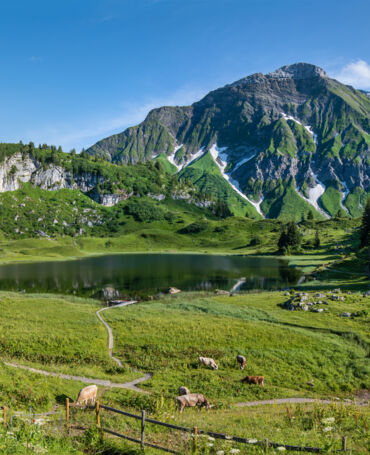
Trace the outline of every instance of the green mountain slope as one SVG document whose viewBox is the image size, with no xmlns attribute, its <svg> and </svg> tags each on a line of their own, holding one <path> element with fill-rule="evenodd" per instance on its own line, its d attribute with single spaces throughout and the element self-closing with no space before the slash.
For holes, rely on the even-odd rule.
<svg viewBox="0 0 370 455">
<path fill-rule="evenodd" d="M 261 218 L 254 206 L 240 196 L 223 177 L 217 165 L 208 151 L 201 157 L 191 163 L 179 173 L 179 179 L 189 181 L 195 186 L 204 194 L 208 194 L 214 198 L 224 200 L 235 215 L 240 216 L 246 215 L 251 218 Z"/>
<path fill-rule="evenodd" d="M 257 200 L 270 198 L 272 190 L 279 189 L 280 182 L 294 177 L 297 186 L 305 194 L 322 182 L 324 186 L 336 188 L 340 193 L 326 194 L 321 201 L 331 215 L 338 206 L 346 205 L 347 187 L 349 192 L 347 199 L 351 207 L 348 213 L 352 216 L 359 211 L 353 205 L 359 188 L 366 193 L 370 191 L 370 99 L 366 94 L 328 77 L 322 69 L 310 64 L 298 63 L 284 67 L 265 75 L 257 73 L 213 91 L 191 106 L 179 107 L 164 107 L 152 110 L 142 123 L 119 134 L 102 140 L 88 150 L 91 155 L 99 156 L 116 163 L 135 163 L 141 160 L 151 160 L 160 153 L 171 157 L 179 164 L 189 161 L 202 148 L 209 149 L 216 144 L 222 147 L 228 173 L 248 197 Z M 294 198 L 301 207 L 304 202 L 299 196 Z M 326 200 L 333 195 L 334 201 Z M 214 175 L 211 169 L 209 179 Z"/>
</svg>

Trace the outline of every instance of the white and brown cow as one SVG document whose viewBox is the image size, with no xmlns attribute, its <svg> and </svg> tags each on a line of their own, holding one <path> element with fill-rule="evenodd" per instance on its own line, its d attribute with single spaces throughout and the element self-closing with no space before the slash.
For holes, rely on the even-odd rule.
<svg viewBox="0 0 370 455">
<path fill-rule="evenodd" d="M 204 357 L 199 357 L 198 359 L 199 363 L 207 367 L 209 367 L 213 369 L 214 370 L 218 370 L 218 367 L 214 360 L 212 358 Z"/>
<path fill-rule="evenodd" d="M 208 410 L 211 406 L 209 402 L 205 397 L 203 394 L 195 393 L 191 393 L 193 394 L 182 395 L 177 397 L 176 400 L 179 407 L 179 411 L 182 412 L 185 407 L 193 407 L 198 406 L 200 410 L 202 406 L 206 407 Z"/>
<path fill-rule="evenodd" d="M 236 359 L 237 359 L 238 364 L 240 365 L 240 369 L 243 370 L 245 368 L 246 364 L 246 359 L 245 357 L 241 355 L 237 355 Z"/>
<path fill-rule="evenodd" d="M 95 403 L 97 395 L 97 391 L 98 389 L 96 385 L 90 385 L 81 389 L 78 395 L 76 402 L 76 404 L 85 404 L 87 405 L 88 403 L 93 404 Z"/>
</svg>

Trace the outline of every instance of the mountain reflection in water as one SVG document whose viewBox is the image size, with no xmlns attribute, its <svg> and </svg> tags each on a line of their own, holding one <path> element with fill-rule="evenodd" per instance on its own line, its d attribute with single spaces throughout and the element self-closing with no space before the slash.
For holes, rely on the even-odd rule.
<svg viewBox="0 0 370 455">
<path fill-rule="evenodd" d="M 155 294 L 172 286 L 185 291 L 223 289 L 230 290 L 237 284 L 238 292 L 253 289 L 276 289 L 297 284 L 302 273 L 299 269 L 289 267 L 288 262 L 278 258 L 266 257 L 182 254 L 122 254 L 93 257 L 73 261 L 57 262 L 46 262 L 27 264 L 15 264 L 0 266 L 0 289 L 31 292 L 47 292 L 99 297 L 106 299 L 122 298 L 126 296 Z"/>
</svg>

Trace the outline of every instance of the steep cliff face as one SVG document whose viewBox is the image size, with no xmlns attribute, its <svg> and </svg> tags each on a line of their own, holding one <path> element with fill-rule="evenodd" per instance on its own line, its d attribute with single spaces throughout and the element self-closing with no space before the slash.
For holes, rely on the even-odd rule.
<svg viewBox="0 0 370 455">
<path fill-rule="evenodd" d="M 134 163 L 155 158 L 160 153 L 166 154 L 169 161 L 181 171 L 212 148 L 216 151 L 212 155 L 228 180 L 235 183 L 238 189 L 253 203 L 259 203 L 265 216 L 272 216 L 263 200 L 271 199 L 282 184 L 285 189 L 290 185 L 301 199 L 305 200 L 311 207 L 325 216 L 331 216 L 340 210 L 357 217 L 370 188 L 370 101 L 367 95 L 328 77 L 322 69 L 310 64 L 300 63 L 286 66 L 266 75 L 258 73 L 211 92 L 198 102 L 186 107 L 164 107 L 151 111 L 144 122 L 119 134 L 103 140 L 89 149 L 88 153 L 101 156 L 116 163 Z"/>
<path fill-rule="evenodd" d="M 96 187 L 98 183 L 98 177 L 90 173 L 84 173 L 75 175 L 61 166 L 50 164 L 46 167 L 34 158 L 29 155 L 24 156 L 20 152 L 9 157 L 5 158 L 4 162 L 0 164 L 0 192 L 13 191 L 20 189 L 23 183 L 30 183 L 41 188 L 46 190 L 73 189 L 77 189 L 86 192 L 90 191 Z"/>
<path fill-rule="evenodd" d="M 87 156 L 74 156 L 60 152 L 56 153 L 49 150 L 36 149 L 32 146 L 20 144 L 0 144 L 0 193 L 11 192 L 21 189 L 25 184 L 29 184 L 33 187 L 43 190 L 54 191 L 66 189 L 71 190 L 78 190 L 100 204 L 109 207 L 114 205 L 133 196 L 146 196 L 160 201 L 167 197 L 175 199 L 182 199 L 194 204 L 207 207 L 214 203 L 213 199 L 206 198 L 193 187 L 172 177 L 170 173 L 166 172 L 161 162 L 155 163 L 148 163 L 135 166 L 118 166 L 104 162 L 94 160 Z"/>
</svg>

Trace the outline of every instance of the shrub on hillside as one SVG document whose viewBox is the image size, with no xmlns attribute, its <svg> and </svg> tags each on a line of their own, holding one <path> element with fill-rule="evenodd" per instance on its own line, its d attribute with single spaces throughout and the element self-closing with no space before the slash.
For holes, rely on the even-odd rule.
<svg viewBox="0 0 370 455">
<path fill-rule="evenodd" d="M 208 222 L 206 221 L 199 221 L 192 223 L 185 227 L 178 232 L 181 234 L 195 234 L 203 232 L 208 228 Z"/>
<path fill-rule="evenodd" d="M 165 216 L 165 211 L 161 207 L 157 206 L 154 202 L 147 200 L 132 198 L 126 203 L 124 210 L 126 214 L 134 217 L 136 221 L 145 222 L 149 222 L 157 220 L 163 220 Z"/>
</svg>

